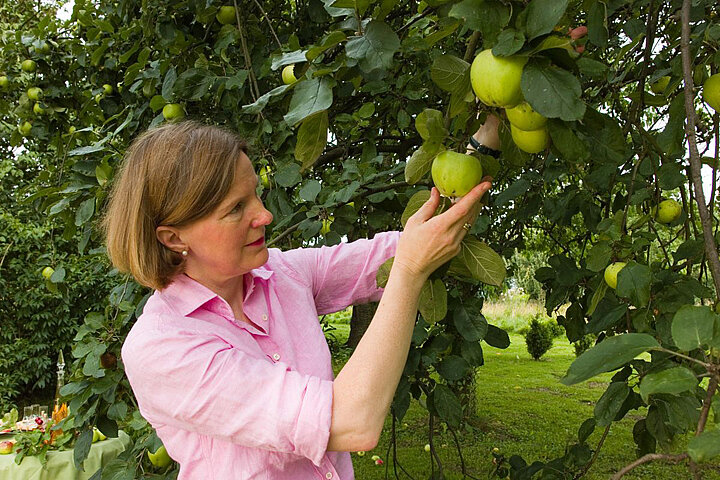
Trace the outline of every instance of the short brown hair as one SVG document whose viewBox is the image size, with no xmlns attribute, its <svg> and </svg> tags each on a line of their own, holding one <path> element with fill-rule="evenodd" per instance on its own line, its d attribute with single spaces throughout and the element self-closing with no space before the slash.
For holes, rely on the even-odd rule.
<svg viewBox="0 0 720 480">
<path fill-rule="evenodd" d="M 235 134 L 220 127 L 204 125 L 194 121 L 184 121 L 179 123 L 170 123 L 144 132 L 135 139 L 127 150 L 123 163 L 115 178 L 102 226 L 103 226 L 109 258 L 118 270 L 131 273 L 140 284 L 159 290 L 170 284 L 175 276 L 184 270 L 183 257 L 164 246 L 156 237 L 156 228 L 161 225 L 178 227 L 189 224 L 211 213 L 227 195 L 233 183 L 241 152 L 247 153 L 247 144 Z"/>
</svg>

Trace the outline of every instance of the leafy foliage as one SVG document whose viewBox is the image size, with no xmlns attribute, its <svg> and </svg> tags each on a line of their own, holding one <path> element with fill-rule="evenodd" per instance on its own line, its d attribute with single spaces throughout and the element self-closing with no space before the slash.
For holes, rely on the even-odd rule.
<svg viewBox="0 0 720 480">
<path fill-rule="evenodd" d="M 546 323 L 541 323 L 537 318 L 533 318 L 530 323 L 529 329 L 525 334 L 525 340 L 528 352 L 534 360 L 538 360 L 551 348 L 552 348 L 554 335 L 551 327 Z"/>
</svg>

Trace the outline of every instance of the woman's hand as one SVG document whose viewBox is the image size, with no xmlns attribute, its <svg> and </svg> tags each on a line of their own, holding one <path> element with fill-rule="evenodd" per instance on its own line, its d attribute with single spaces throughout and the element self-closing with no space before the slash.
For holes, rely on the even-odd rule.
<svg viewBox="0 0 720 480">
<path fill-rule="evenodd" d="M 492 177 L 484 177 L 483 181 L 445 212 L 437 216 L 433 216 L 439 205 L 440 197 L 438 190 L 433 186 L 430 198 L 415 214 L 408 219 L 403 234 L 398 243 L 393 268 L 401 268 L 416 276 L 427 279 L 432 272 L 458 254 L 460 250 L 460 243 L 469 230 L 463 227 L 466 223 L 472 225 L 478 215 L 481 208 L 480 199 L 490 189 Z"/>
<path fill-rule="evenodd" d="M 483 124 L 473 136 L 479 143 L 493 150 L 501 150 L 501 142 L 498 135 L 498 128 L 500 120 L 496 115 L 489 113 L 487 116 L 486 120 Z"/>
</svg>

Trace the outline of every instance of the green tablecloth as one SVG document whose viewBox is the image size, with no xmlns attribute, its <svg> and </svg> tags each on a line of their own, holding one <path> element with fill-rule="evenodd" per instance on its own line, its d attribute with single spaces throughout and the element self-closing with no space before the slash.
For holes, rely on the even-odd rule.
<svg viewBox="0 0 720 480">
<path fill-rule="evenodd" d="M 38 457 L 25 457 L 20 465 L 15 464 L 15 454 L 0 455 L 0 480 L 87 480 L 100 468 L 118 456 L 130 443 L 130 438 L 124 431 L 118 431 L 118 438 L 110 438 L 92 444 L 89 454 L 83 465 L 85 472 L 75 469 L 73 458 L 73 450 L 59 451 L 50 451 L 47 455 L 48 462 L 44 469 Z M 2 437 L 1 440 L 8 439 L 12 437 Z"/>
</svg>

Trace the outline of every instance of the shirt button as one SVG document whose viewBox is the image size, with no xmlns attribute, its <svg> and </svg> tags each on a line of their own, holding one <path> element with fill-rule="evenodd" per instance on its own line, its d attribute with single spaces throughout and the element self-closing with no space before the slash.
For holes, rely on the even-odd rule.
<svg viewBox="0 0 720 480">
<path fill-rule="evenodd" d="M 273 359 L 277 361 L 281 359 L 280 354 L 276 353 L 274 354 L 273 355 Z M 328 478 L 330 478 L 329 476 Z"/>
<path fill-rule="evenodd" d="M 263 320 L 266 321 L 268 320 L 268 316 L 265 314 L 263 314 L 262 317 Z"/>
<path fill-rule="evenodd" d="M 333 476 L 332 472 L 327 472 L 326 475 L 325 475 L 327 479 L 331 479 Z"/>
</svg>

